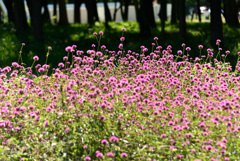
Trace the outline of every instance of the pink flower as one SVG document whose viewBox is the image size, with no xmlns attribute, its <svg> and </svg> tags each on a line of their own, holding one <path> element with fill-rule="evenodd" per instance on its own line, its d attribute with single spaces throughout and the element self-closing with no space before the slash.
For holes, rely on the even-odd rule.
<svg viewBox="0 0 240 161">
<path fill-rule="evenodd" d="M 111 152 L 110 152 L 106 154 L 108 155 L 106 156 L 112 157 L 115 155 Z"/>
<path fill-rule="evenodd" d="M 65 49 L 66 52 L 68 52 L 72 51 L 72 47 L 71 46 L 67 46 Z"/>
<path fill-rule="evenodd" d="M 33 60 L 38 61 L 39 59 L 39 57 L 38 56 L 34 56 L 33 59 Z"/>
<path fill-rule="evenodd" d="M 121 157 L 127 157 L 127 154 L 125 153 L 121 153 Z"/>
<path fill-rule="evenodd" d="M 111 143 L 112 142 L 118 142 L 119 140 L 117 137 L 113 136 L 110 138 Z"/>
<path fill-rule="evenodd" d="M 43 125 L 43 126 L 45 129 L 48 125 L 48 120 L 46 120 Z"/>
<path fill-rule="evenodd" d="M 87 145 L 84 145 L 83 148 L 86 149 L 87 147 Z"/>
<path fill-rule="evenodd" d="M 91 159 L 88 155 L 86 158 L 85 156 L 85 161 L 90 161 Z"/>
<path fill-rule="evenodd" d="M 108 144 L 108 141 L 106 140 L 102 140 L 101 143 L 104 144 Z"/>
<path fill-rule="evenodd" d="M 101 30 L 99 33 L 99 35 L 103 35 L 104 34 Z"/>
</svg>

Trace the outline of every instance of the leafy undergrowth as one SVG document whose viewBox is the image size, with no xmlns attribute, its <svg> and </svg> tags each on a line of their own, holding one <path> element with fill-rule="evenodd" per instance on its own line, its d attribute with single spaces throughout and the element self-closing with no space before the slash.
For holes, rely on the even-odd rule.
<svg viewBox="0 0 240 161">
<path fill-rule="evenodd" d="M 144 160 L 240 160 L 240 154 L 239 150 L 240 142 L 239 102 L 240 98 L 239 88 L 240 82 L 240 77 L 238 77 L 239 63 L 237 63 L 236 71 L 232 72 L 229 63 L 224 63 L 230 51 L 223 52 L 220 47 L 214 59 L 212 50 L 199 45 L 201 56 L 193 59 L 189 57 L 190 48 L 185 46 L 174 56 L 170 46 L 163 50 L 154 37 L 153 52 L 141 45 L 141 52 L 125 51 L 123 44 L 125 38 L 121 37 L 118 51 L 108 51 L 104 45 L 100 46 L 100 40 L 103 33 L 94 33 L 99 43 L 85 53 L 78 49 L 76 45 L 66 47 L 67 56 L 58 64 L 58 68 L 54 69 L 51 76 L 47 76 L 49 67 L 46 62 L 43 66 L 39 64 L 34 67 L 34 63 L 39 60 L 38 56 L 33 57 L 34 62 L 31 67 L 24 67 L 20 53 L 18 62 L 13 62 L 11 67 L 1 68 L 0 91 L 0 107 L 1 111 L 0 132 L 0 140 L 1 144 L 0 155 L 0 160 Z M 36 70 L 36 75 L 31 74 Z"/>
</svg>

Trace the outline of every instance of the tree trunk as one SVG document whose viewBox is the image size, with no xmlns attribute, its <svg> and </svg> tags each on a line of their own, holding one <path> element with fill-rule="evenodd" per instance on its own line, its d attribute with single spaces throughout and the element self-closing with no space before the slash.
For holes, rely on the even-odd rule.
<svg viewBox="0 0 240 161">
<path fill-rule="evenodd" d="M 65 0 L 58 0 L 59 6 L 59 17 L 60 15 L 58 24 L 63 25 L 68 25 L 69 24 L 68 21 L 67 12 Z"/>
<path fill-rule="evenodd" d="M 109 28 L 108 22 L 111 21 L 112 21 L 110 12 L 107 2 L 107 0 L 102 1 L 104 2 L 104 7 L 105 21 L 105 27 L 108 28 Z"/>
<path fill-rule="evenodd" d="M 179 16 L 179 33 L 181 37 L 185 37 L 186 35 L 186 19 L 185 4 L 185 0 L 179 0 L 179 14 L 178 12 Z"/>
<path fill-rule="evenodd" d="M 120 0 L 121 5 L 120 3 L 121 8 L 120 6 L 121 12 L 121 13 L 123 21 L 127 21 L 128 19 L 128 12 L 130 0 Z M 123 11 L 123 7 L 124 5 L 124 9 Z"/>
<path fill-rule="evenodd" d="M 128 21 L 128 17 L 129 7 L 130 0 L 123 0 L 125 1 L 124 8 L 124 19 L 123 17 L 124 21 Z"/>
<path fill-rule="evenodd" d="M 24 4 L 24 1 L 22 0 L 13 0 L 14 4 L 13 2 L 14 6 L 13 4 L 14 16 L 14 21 L 15 27 L 17 31 L 17 32 L 26 31 L 28 28 L 27 20 L 26 15 Z"/>
<path fill-rule="evenodd" d="M 160 10 L 158 15 L 161 21 L 161 25 L 162 35 L 165 35 L 165 22 L 167 19 L 167 12 L 166 14 L 167 10 L 167 4 L 166 0 L 161 0 L 160 3 Z"/>
<path fill-rule="evenodd" d="M 57 21 L 57 0 L 53 0 L 53 21 L 56 25 Z"/>
<path fill-rule="evenodd" d="M 216 40 L 218 39 L 222 40 L 223 38 L 222 20 L 221 17 L 221 1 L 217 0 L 210 0 L 210 6 L 211 12 L 210 17 L 211 15 L 210 30 L 211 34 L 209 35 L 211 35 L 211 39 L 210 41 L 212 45 L 216 47 Z"/>
<path fill-rule="evenodd" d="M 30 14 L 31 26 L 33 30 L 33 34 L 36 40 L 41 41 L 42 41 L 43 36 L 42 38 L 43 33 L 42 28 L 42 21 L 41 8 L 42 6 L 41 1 L 43 0 L 27 0 L 27 4 L 29 9 Z"/>
<path fill-rule="evenodd" d="M 44 9 L 44 11 L 42 15 L 43 19 L 43 23 L 50 23 L 51 22 L 50 18 L 50 14 L 48 8 L 47 4 L 48 6 L 48 0 L 42 0 L 42 6 Z"/>
<path fill-rule="evenodd" d="M 139 18 L 138 13 L 139 9 L 138 5 L 138 1 L 136 0 L 134 0 L 135 11 L 137 23 L 138 21 L 139 23 L 139 19 L 137 18 Z"/>
<path fill-rule="evenodd" d="M 140 33 L 141 37 L 150 37 L 151 35 L 149 20 L 148 18 L 150 17 L 147 16 L 147 12 L 149 12 L 148 10 L 147 3 L 149 3 L 149 0 L 141 0 L 140 3 L 140 8 L 138 14 L 139 12 L 139 16 L 138 20 L 139 18 Z M 152 4 L 152 1 L 151 2 Z"/>
<path fill-rule="evenodd" d="M 239 24 L 238 17 L 238 12 L 237 7 L 236 0 L 224 0 L 224 16 L 227 24 L 231 26 L 235 26 Z"/>
<path fill-rule="evenodd" d="M 95 14 L 94 13 L 94 0 L 85 0 L 85 4 L 87 9 L 88 17 L 88 22 L 90 25 L 94 25 L 95 20 L 94 19 Z"/>
<path fill-rule="evenodd" d="M 200 4 L 200 0 L 197 0 L 197 10 L 199 21 L 200 23 L 201 21 L 201 15 Z"/>
<path fill-rule="evenodd" d="M 176 0 L 172 0 L 172 4 L 171 15 L 171 24 L 176 24 L 177 22 L 177 5 L 176 7 L 177 3 Z"/>
<path fill-rule="evenodd" d="M 95 21 L 99 21 L 99 18 L 97 8 L 97 1 L 95 0 L 93 0 L 93 7 L 94 11 L 93 9 L 95 20 Z"/>
<path fill-rule="evenodd" d="M 13 5 L 13 0 L 3 0 L 4 3 L 7 10 L 8 18 L 8 22 L 14 22 L 14 18 Z"/>
<path fill-rule="evenodd" d="M 83 0 L 74 0 L 74 22 L 76 23 L 80 23 L 81 22 L 81 18 L 80 13 L 81 15 L 80 11 L 80 8 L 83 2 Z"/>
</svg>

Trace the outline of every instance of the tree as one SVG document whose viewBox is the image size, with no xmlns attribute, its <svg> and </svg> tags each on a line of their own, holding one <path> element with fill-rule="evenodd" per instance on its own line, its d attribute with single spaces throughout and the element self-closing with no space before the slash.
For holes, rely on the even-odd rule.
<svg viewBox="0 0 240 161">
<path fill-rule="evenodd" d="M 81 4 L 83 3 L 83 0 L 74 0 L 74 22 L 76 23 L 80 23 L 81 22 L 80 11 Z"/>
<path fill-rule="evenodd" d="M 46 23 L 50 23 L 50 16 L 48 8 L 47 4 L 48 6 L 48 0 L 42 0 L 41 4 L 43 9 L 44 9 L 44 11 L 42 15 L 43 19 L 43 22 Z"/>
<path fill-rule="evenodd" d="M 185 9 L 186 11 L 185 7 L 186 9 L 185 4 L 185 0 L 179 0 L 179 14 L 178 12 L 179 18 L 179 33 L 181 37 L 185 37 L 186 35 L 186 19 L 185 15 L 186 17 L 186 13 Z"/>
<path fill-rule="evenodd" d="M 105 21 L 105 27 L 108 28 L 109 27 L 108 22 L 111 21 L 112 21 L 112 20 L 109 8 L 107 2 L 107 0 L 104 0 L 104 7 Z"/>
<path fill-rule="evenodd" d="M 138 20 L 139 18 L 140 33 L 141 37 L 150 37 L 151 35 L 150 27 L 149 18 L 147 12 L 149 12 L 148 8 L 149 9 L 148 5 L 149 5 L 148 3 L 150 2 L 152 5 L 152 1 L 146 0 L 141 0 L 140 3 L 139 16 Z"/>
<path fill-rule="evenodd" d="M 85 0 L 85 4 L 87 9 L 88 17 L 88 23 L 91 25 L 93 25 L 95 21 L 99 21 L 99 19 L 97 9 L 96 0 Z"/>
<path fill-rule="evenodd" d="M 201 15 L 200 4 L 200 0 L 197 0 L 197 10 L 199 21 L 200 23 L 201 21 Z"/>
<path fill-rule="evenodd" d="M 33 34 L 35 38 L 39 41 L 42 41 L 43 37 L 42 34 L 43 36 L 43 28 L 42 30 L 43 26 L 42 19 L 43 18 L 41 12 L 42 4 L 41 0 L 27 0 L 27 2 L 30 14 L 31 22 L 31 26 L 33 30 Z"/>
<path fill-rule="evenodd" d="M 13 5 L 13 0 L 3 0 L 5 6 L 7 10 L 8 18 L 8 22 L 14 22 L 14 18 Z"/>
<path fill-rule="evenodd" d="M 56 25 L 57 21 L 57 0 L 53 0 L 53 21 Z"/>
<path fill-rule="evenodd" d="M 210 28 L 210 32 L 211 39 L 210 41 L 213 46 L 216 46 L 216 40 L 218 39 L 222 40 L 223 38 L 222 20 L 221 17 L 221 1 L 219 0 L 209 0 L 210 2 L 210 8 L 211 12 L 210 16 L 211 16 Z"/>
<path fill-rule="evenodd" d="M 160 9 L 159 14 L 158 14 L 161 21 L 162 36 L 163 35 L 165 34 L 165 22 L 167 19 L 167 12 L 166 14 L 167 10 L 167 1 L 165 0 L 160 0 Z"/>
<path fill-rule="evenodd" d="M 236 0 L 224 0 L 224 16 L 227 24 L 231 26 L 234 26 L 239 24 L 238 17 L 238 11 L 237 7 Z"/>
<path fill-rule="evenodd" d="M 26 14 L 24 5 L 24 1 L 22 0 L 13 0 L 13 4 L 14 16 L 14 21 L 15 27 L 18 33 L 19 32 L 25 31 L 29 28 L 27 22 Z"/>
<path fill-rule="evenodd" d="M 59 6 L 59 17 L 60 15 L 58 24 L 62 25 L 66 25 L 69 24 L 68 21 L 67 13 L 66 4 L 65 0 L 58 0 Z"/>
<path fill-rule="evenodd" d="M 171 24 L 176 24 L 177 22 L 177 0 L 172 0 L 172 4 L 171 15 Z"/>
<path fill-rule="evenodd" d="M 123 21 L 127 21 L 128 19 L 128 12 L 130 0 L 120 0 L 120 4 L 121 2 L 120 7 L 122 16 L 123 20 Z M 124 11 L 123 8 L 123 4 L 124 6 Z"/>
<path fill-rule="evenodd" d="M 139 22 L 139 18 L 138 20 L 139 16 L 138 12 L 139 10 L 139 6 L 138 8 L 139 4 L 138 6 L 138 0 L 134 0 L 135 11 L 136 17 L 137 22 Z"/>
</svg>

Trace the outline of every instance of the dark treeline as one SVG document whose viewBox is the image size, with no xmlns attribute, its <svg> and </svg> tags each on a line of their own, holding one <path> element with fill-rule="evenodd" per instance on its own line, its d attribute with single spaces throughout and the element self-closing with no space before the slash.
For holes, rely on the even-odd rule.
<svg viewBox="0 0 240 161">
<path fill-rule="evenodd" d="M 142 37 L 147 37 L 151 36 L 151 29 L 156 27 L 153 9 L 154 3 L 159 3 L 161 6 L 158 13 L 161 23 L 161 34 L 165 36 L 165 21 L 168 19 L 167 14 L 167 3 L 171 3 L 172 6 L 171 11 L 171 23 L 174 24 L 179 23 L 179 34 L 181 37 L 185 37 L 187 33 L 186 16 L 186 4 L 192 3 L 195 6 L 192 15 L 196 14 L 200 23 L 201 20 L 200 6 L 207 4 L 210 8 L 211 12 L 210 17 L 210 28 L 211 38 L 210 43 L 214 46 L 217 39 L 223 39 L 222 22 L 221 14 L 223 15 L 226 21 L 229 26 L 235 26 L 239 24 L 238 13 L 240 4 L 240 0 L 169 0 L 110 0 L 104 0 L 100 1 L 96 0 L 69 0 L 68 2 L 74 3 L 74 23 L 81 23 L 80 8 L 84 2 L 87 10 L 87 19 L 90 26 L 95 24 L 96 21 L 99 21 L 99 16 L 97 10 L 97 2 L 102 2 L 104 5 L 105 25 L 108 29 L 108 21 L 116 21 L 116 13 L 120 11 L 123 21 L 128 21 L 129 9 L 129 5 L 133 5 L 135 8 L 136 18 L 140 27 L 140 33 Z M 14 23 L 17 33 L 27 31 L 25 30 L 31 29 L 35 39 L 41 42 L 44 39 L 43 34 L 43 23 L 50 23 L 50 16 L 47 4 L 53 4 L 53 14 L 54 20 L 53 22 L 59 25 L 69 25 L 66 4 L 66 0 L 3 0 L 5 6 L 7 10 L 8 20 L 9 23 Z M 112 16 L 107 2 L 115 2 L 115 9 Z M 26 11 L 25 9 L 25 4 L 27 4 L 30 16 L 30 27 L 27 21 Z M 59 8 L 59 17 L 57 22 L 57 8 Z M 120 3 L 120 7 L 117 7 L 116 3 Z M 2 18 L 0 18 L 0 22 L 3 23 Z"/>
</svg>

